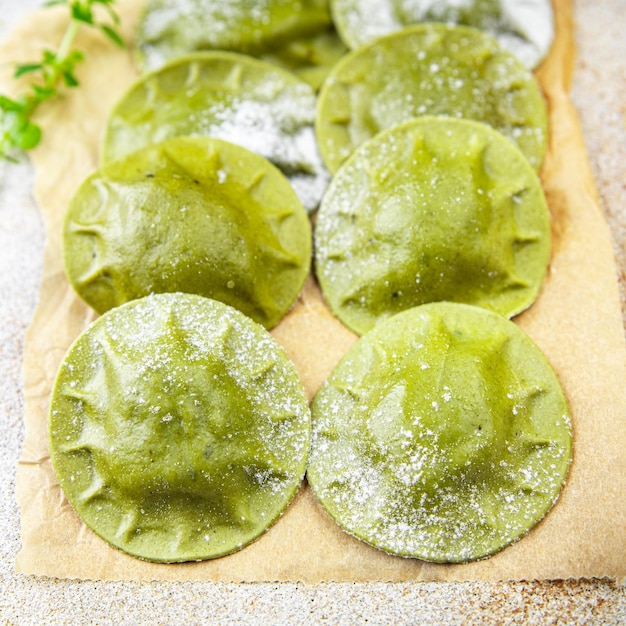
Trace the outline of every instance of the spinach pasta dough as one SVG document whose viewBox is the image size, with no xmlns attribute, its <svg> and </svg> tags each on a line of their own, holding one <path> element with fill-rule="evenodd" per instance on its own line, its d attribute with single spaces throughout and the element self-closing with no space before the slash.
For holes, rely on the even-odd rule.
<svg viewBox="0 0 626 626">
<path fill-rule="evenodd" d="M 316 220 L 315 238 L 316 270 L 323 293 L 334 314 L 351 329 L 361 335 L 382 319 L 411 307 L 433 301 L 446 300 L 479 305 L 509 317 L 526 309 L 537 297 L 546 272 L 550 251 L 550 217 L 539 179 L 521 153 L 504 136 L 485 125 L 467 120 L 423 117 L 387 130 L 360 147 L 336 174 L 323 201 Z"/>
<path fill-rule="evenodd" d="M 532 68 L 539 64 L 550 48 L 554 35 L 554 21 L 551 0 L 331 0 L 333 16 L 342 37 L 353 49 L 374 39 L 419 22 L 441 22 L 468 25 L 484 31 L 496 38 L 507 49 L 518 57 L 527 67 Z"/>
<path fill-rule="evenodd" d="M 127 301 L 153 293 L 182 291 L 207 296 L 234 306 L 268 328 L 274 326 L 294 303 L 307 276 L 310 264 L 311 236 L 310 223 L 300 201 L 284 176 L 264 158 L 230 143 L 205 137 L 178 137 L 145 147 L 123 158 L 106 164 L 84 181 L 70 202 L 65 219 L 63 245 L 65 269 L 70 281 L 80 296 L 100 313 Z"/>
<path fill-rule="evenodd" d="M 315 95 L 310 86 L 289 72 L 262 61 L 244 55 L 222 52 L 205 52 L 185 56 L 154 72 L 142 76 L 117 103 L 108 118 L 102 144 L 101 156 L 103 163 L 119 158 L 147 145 L 177 136 L 209 136 L 240 145 L 267 158 L 286 175 L 308 212 L 316 209 L 329 180 L 329 174 L 324 166 L 317 146 L 314 128 L 316 105 Z"/>
<path fill-rule="evenodd" d="M 243 53 L 268 60 L 295 72 L 313 86 L 319 86 L 330 68 L 345 52 L 346 48 L 334 29 L 327 0 L 175 0 L 147 0 L 137 28 L 135 46 L 139 63 L 145 69 L 156 69 L 174 59 L 196 51 L 221 50 Z"/>
<path fill-rule="evenodd" d="M 515 324 L 498 315 L 476 307 L 452 303 L 432 303 L 399 314 L 378 325 L 351 348 L 317 394 L 312 405 L 313 438 L 307 475 L 309 484 L 327 511 L 345 531 L 388 553 L 436 562 L 465 562 L 489 556 L 520 538 L 545 516 L 556 500 L 567 477 L 571 454 L 571 427 L 567 403 L 555 374 L 543 354 Z"/>
<path fill-rule="evenodd" d="M 147 0 L 137 29 L 136 40 L 140 58 L 149 68 L 158 67 L 166 61 L 189 52 L 200 50 L 217 49 L 257 54 L 273 50 L 290 42 L 324 31 L 331 23 L 327 0 L 176 0 Z"/>
<path fill-rule="evenodd" d="M 547 144 L 547 109 L 538 83 L 530 71 L 512 54 L 501 48 L 495 39 L 474 28 L 441 24 L 420 24 L 378 39 L 353 51 L 335 66 L 321 90 L 318 105 L 316 129 L 323 159 L 333 173 L 358 146 L 380 132 L 397 124 L 422 115 L 442 115 L 484 122 L 500 131 L 519 147 L 536 171 L 541 168 Z"/>
<path fill-rule="evenodd" d="M 234 309 L 216 301 L 189 294 L 158 294 L 115 308 L 96 320 L 71 346 L 59 370 L 52 394 L 49 429 L 52 464 L 64 493 L 85 524 L 110 544 L 141 559 L 163 562 L 211 559 L 236 551 L 260 536 L 283 512 L 299 488 L 304 474 L 310 444 L 310 415 L 304 391 L 295 370 L 282 349 L 262 327 Z"/>
</svg>

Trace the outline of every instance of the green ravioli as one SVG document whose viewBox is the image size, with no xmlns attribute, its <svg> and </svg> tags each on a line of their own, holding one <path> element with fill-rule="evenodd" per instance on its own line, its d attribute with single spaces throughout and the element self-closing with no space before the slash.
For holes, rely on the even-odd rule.
<svg viewBox="0 0 626 626">
<path fill-rule="evenodd" d="M 318 91 L 332 68 L 348 51 L 348 49 L 332 26 L 319 33 L 308 37 L 301 37 L 274 50 L 260 55 L 262 59 L 280 66 L 294 73 Z"/>
<path fill-rule="evenodd" d="M 513 53 L 529 68 L 534 68 L 547 54 L 554 36 L 554 21 L 551 0 L 350 0 L 331 0 L 333 18 L 344 41 L 353 49 L 382 36 L 419 22 L 441 22 L 467 25 L 484 31 L 498 39 L 501 45 Z"/>
<path fill-rule="evenodd" d="M 304 283 L 310 267 L 311 241 L 310 223 L 300 201 L 284 176 L 264 158 L 230 143 L 205 137 L 179 137 L 145 147 L 121 159 L 110 162 L 85 180 L 72 199 L 66 213 L 63 236 L 63 255 L 67 276 L 79 295 L 99 313 L 125 302 L 153 293 L 182 291 L 207 296 L 234 306 L 268 328 L 274 326 L 292 306 Z"/>
<path fill-rule="evenodd" d="M 352 347 L 313 400 L 312 409 L 313 438 L 307 476 L 309 484 L 327 511 L 345 531 L 388 553 L 436 562 L 464 562 L 487 557 L 520 538 L 544 517 L 556 500 L 565 481 L 571 458 L 571 429 L 567 403 L 556 376 L 540 350 L 515 324 L 496 314 L 471 306 L 452 303 L 434 303 L 405 311 L 380 324 Z"/>
<path fill-rule="evenodd" d="M 236 551 L 260 536 L 282 513 L 299 488 L 305 471 L 310 441 L 310 418 L 306 397 L 293 365 L 268 333 L 244 315 L 221 303 L 190 294 L 160 294 L 129 303 L 101 316 L 74 342 L 60 367 L 53 390 L 49 426 L 51 459 L 62 490 L 84 523 L 107 542 L 129 554 L 152 561 L 173 562 L 210 559 Z"/>
<path fill-rule="evenodd" d="M 312 88 L 293 74 L 271 64 L 244 55 L 221 52 L 205 52 L 183 57 L 154 72 L 141 77 L 118 102 L 109 116 L 103 138 L 101 154 L 103 162 L 119 158 L 144 146 L 176 136 L 212 136 L 240 145 L 267 158 L 286 174 L 308 212 L 316 209 L 328 183 L 329 175 L 323 164 L 317 145 L 314 128 L 316 99 Z"/>
<path fill-rule="evenodd" d="M 547 143 L 547 110 L 539 85 L 530 71 L 512 54 L 501 48 L 495 39 L 473 28 L 440 24 L 423 24 L 408 28 L 377 40 L 352 52 L 335 66 L 321 90 L 318 104 L 316 128 L 321 154 L 328 168 L 334 173 L 356 147 L 380 132 L 397 124 L 422 115 L 441 115 L 485 122 L 500 131 L 519 147 L 537 171 L 542 165 Z"/>
<path fill-rule="evenodd" d="M 363 334 L 382 319 L 406 309 L 428 302 L 446 300 L 478 305 L 510 317 L 529 307 L 538 295 L 550 256 L 550 217 L 540 181 L 520 151 L 500 133 L 481 123 L 447 118 L 422 117 L 385 131 L 359 148 L 334 177 L 316 218 L 315 257 L 317 276 L 326 299 L 335 315 L 356 333 Z"/>
<path fill-rule="evenodd" d="M 175 0 L 147 0 L 136 33 L 136 48 L 140 65 L 149 70 L 158 68 L 168 61 L 192 52 L 204 50 L 226 50 L 261 57 L 268 55 L 274 61 L 298 72 L 314 84 L 319 84 L 320 79 L 346 49 L 334 29 L 327 0 Z"/>
</svg>

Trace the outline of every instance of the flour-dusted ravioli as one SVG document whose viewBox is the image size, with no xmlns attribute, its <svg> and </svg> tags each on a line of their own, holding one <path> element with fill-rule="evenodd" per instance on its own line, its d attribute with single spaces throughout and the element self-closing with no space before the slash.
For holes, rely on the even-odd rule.
<svg viewBox="0 0 626 626">
<path fill-rule="evenodd" d="M 100 156 L 104 162 L 121 157 L 144 146 L 176 136 L 212 136 L 240 145 L 260 154 L 275 164 L 288 178 L 308 212 L 316 209 L 330 179 L 318 150 L 314 128 L 316 109 L 316 97 L 311 87 L 291 73 L 273 65 L 244 55 L 221 52 L 207 52 L 190 55 L 176 60 L 159 70 L 141 77 L 117 103 L 107 120 Z"/>
<path fill-rule="evenodd" d="M 413 24 L 423 22 L 441 22 L 467 25 L 484 31 L 497 38 L 504 47 L 514 54 L 528 67 L 532 69 L 541 62 L 547 53 L 554 37 L 554 18 L 551 0 L 331 0 L 333 18 L 344 41 L 352 48 L 366 44 L 376 38 L 396 31 Z"/>
<path fill-rule="evenodd" d="M 428 302 L 446 300 L 482 306 L 508 317 L 524 311 L 535 300 L 543 282 L 550 256 L 550 217 L 540 180 L 519 150 L 501 134 L 484 124 L 448 118 L 422 117 L 385 131 L 360 147 L 335 175 L 318 213 L 315 231 L 315 259 L 317 276 L 326 299 L 335 315 L 356 333 L 363 334 L 382 319 L 406 309 Z"/>
<path fill-rule="evenodd" d="M 346 49 L 334 28 L 330 14 L 328 0 L 175 0 L 147 0 L 136 31 L 136 50 L 139 63 L 144 69 L 154 70 L 171 60 L 192 52 L 204 50 L 226 50 L 261 57 L 269 55 L 281 64 L 301 72 L 306 76 L 326 71 Z"/>
<path fill-rule="evenodd" d="M 383 130 L 418 116 L 427 115 L 442 115 L 485 122 L 500 131 L 519 147 L 536 171 L 541 167 L 546 150 L 548 122 L 546 105 L 539 85 L 531 72 L 512 54 L 502 49 L 494 38 L 473 28 L 440 24 L 423 24 L 411 27 L 379 39 L 350 53 L 333 68 L 320 93 L 316 126 L 320 150 L 328 168 L 334 173 L 357 146 Z"/>
<path fill-rule="evenodd" d="M 232 305 L 268 328 L 274 326 L 295 302 L 310 268 L 311 230 L 306 212 L 286 178 L 264 158 L 234 144 L 206 137 L 178 137 L 153 144 L 103 166 L 83 182 L 70 202 L 65 219 L 63 237 L 63 255 L 67 276 L 79 295 L 99 313 L 130 300 L 154 293 L 183 291 L 210 297 Z"/>
<path fill-rule="evenodd" d="M 452 303 L 433 303 L 402 312 L 377 326 L 350 349 L 316 396 L 312 405 L 313 436 L 307 477 L 309 484 L 327 511 L 344 530 L 387 553 L 437 562 L 463 562 L 487 557 L 520 538 L 545 516 L 556 500 L 566 479 L 571 457 L 571 427 L 567 403 L 554 371 L 536 345 L 513 323 L 496 314 L 471 306 Z"/>
<path fill-rule="evenodd" d="M 320 88 L 332 68 L 348 51 L 348 49 L 332 26 L 321 32 L 307 37 L 301 37 L 272 51 L 259 55 L 259 58 L 283 67 L 295 74 L 316 90 Z"/>
<path fill-rule="evenodd" d="M 234 552 L 257 538 L 283 513 L 302 483 L 310 445 L 310 415 L 306 397 L 294 367 L 272 337 L 259 325 L 226 304 L 189 294 L 158 294 L 120 306 L 99 318 L 73 343 L 59 369 L 52 395 L 49 426 L 51 459 L 62 490 L 84 523 L 110 544 L 134 556 L 153 561 L 170 562 L 210 559 Z"/>
</svg>

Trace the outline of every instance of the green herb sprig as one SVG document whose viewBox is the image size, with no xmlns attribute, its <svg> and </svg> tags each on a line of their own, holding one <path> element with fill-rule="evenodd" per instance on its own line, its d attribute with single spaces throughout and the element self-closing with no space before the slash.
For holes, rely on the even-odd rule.
<svg viewBox="0 0 626 626">
<path fill-rule="evenodd" d="M 16 161 L 18 152 L 31 149 L 38 145 L 42 136 L 42 129 L 31 118 L 40 104 L 58 95 L 62 85 L 71 88 L 79 85 L 75 72 L 76 65 L 85 58 L 81 52 L 72 48 L 76 36 L 82 24 L 98 29 L 119 47 L 125 47 L 124 42 L 119 32 L 120 19 L 113 7 L 115 0 L 50 0 L 43 6 L 67 5 L 70 11 L 71 19 L 57 51 L 44 50 L 40 61 L 21 64 L 15 67 L 14 75 L 16 79 L 26 75 L 33 76 L 28 91 L 19 97 L 13 98 L 0 94 L 0 158 Z M 94 13 L 97 5 L 104 7 L 110 18 L 110 23 L 101 22 Z"/>
</svg>

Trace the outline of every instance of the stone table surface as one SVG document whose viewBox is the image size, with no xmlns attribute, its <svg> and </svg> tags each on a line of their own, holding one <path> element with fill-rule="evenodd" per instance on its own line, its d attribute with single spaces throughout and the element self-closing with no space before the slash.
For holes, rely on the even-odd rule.
<svg viewBox="0 0 626 626">
<path fill-rule="evenodd" d="M 32 172 L 28 164 L 10 165 L 0 163 L 0 412 L 0 624 L 179 624 L 202 623 L 231 624 L 298 624 L 322 622 L 332 624 L 501 624 L 626 624 L 626 587 L 623 582 L 606 579 L 497 583 L 326 584 L 311 586 L 295 583 L 272 584 L 154 583 L 67 581 L 24 576 L 14 573 L 14 559 L 20 545 L 18 508 L 15 499 L 15 471 L 23 440 L 22 354 L 24 335 L 36 306 L 42 266 L 43 230 L 40 215 L 31 195 Z M 626 0 L 574 0 L 578 57 L 571 96 L 578 111 L 604 211 L 611 230 L 616 258 L 623 314 L 626 322 L 626 35 Z M 40 0 L 0 0 L 0 38 L 26 12 L 41 5 Z"/>
</svg>

